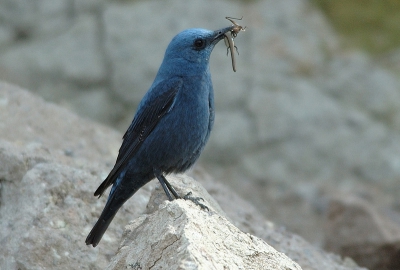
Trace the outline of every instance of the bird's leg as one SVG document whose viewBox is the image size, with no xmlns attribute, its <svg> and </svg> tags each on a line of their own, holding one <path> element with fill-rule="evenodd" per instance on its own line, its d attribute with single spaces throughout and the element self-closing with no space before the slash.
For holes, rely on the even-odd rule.
<svg viewBox="0 0 400 270">
<path fill-rule="evenodd" d="M 167 196 L 170 201 L 174 200 L 171 195 L 171 192 L 176 199 L 182 199 L 172 186 L 167 180 L 159 169 L 155 168 L 153 170 L 156 177 L 159 181 L 165 192 Z M 209 211 L 209 208 L 205 205 L 200 202 L 200 201 L 204 201 L 204 199 L 200 197 L 195 197 L 191 196 L 193 192 L 190 192 L 184 196 L 183 199 L 192 201 L 195 204 L 199 206 L 202 210 L 206 210 Z"/>
<path fill-rule="evenodd" d="M 174 200 L 173 199 L 171 195 L 171 192 L 174 196 L 176 200 L 177 199 L 181 198 L 169 182 L 168 182 L 159 169 L 153 168 L 154 174 L 159 181 L 165 193 L 170 201 Z"/>
<path fill-rule="evenodd" d="M 172 186 L 166 179 L 162 174 L 161 176 L 165 182 L 166 185 L 171 193 L 174 195 L 175 199 L 181 199 L 181 197 L 175 190 Z"/>
</svg>

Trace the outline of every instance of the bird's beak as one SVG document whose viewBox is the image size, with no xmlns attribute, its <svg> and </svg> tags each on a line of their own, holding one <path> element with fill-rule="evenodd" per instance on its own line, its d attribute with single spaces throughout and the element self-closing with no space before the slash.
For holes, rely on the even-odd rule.
<svg viewBox="0 0 400 270">
<path fill-rule="evenodd" d="M 234 27 L 234 25 L 231 26 L 217 30 L 213 32 L 212 41 L 213 44 L 215 44 L 217 43 L 224 38 L 224 34 L 231 31 Z"/>
</svg>

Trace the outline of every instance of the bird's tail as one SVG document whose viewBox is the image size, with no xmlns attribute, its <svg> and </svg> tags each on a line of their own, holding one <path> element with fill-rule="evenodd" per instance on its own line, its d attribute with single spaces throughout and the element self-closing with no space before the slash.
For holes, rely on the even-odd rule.
<svg viewBox="0 0 400 270">
<path fill-rule="evenodd" d="M 108 201 L 103 211 L 98 220 L 90 232 L 85 241 L 86 245 L 91 245 L 94 247 L 96 247 L 100 241 L 108 227 L 122 204 L 116 208 L 114 207 L 110 207 Z"/>
<path fill-rule="evenodd" d="M 109 197 L 105 206 L 98 220 L 87 237 L 85 243 L 94 247 L 96 247 L 99 242 L 113 219 L 120 208 L 133 194 L 126 189 L 121 185 L 114 185 L 110 193 Z"/>
<path fill-rule="evenodd" d="M 150 181 L 153 176 L 152 174 L 145 175 L 128 175 L 127 180 L 129 180 L 127 183 L 126 181 L 124 172 L 114 183 L 113 187 L 112 187 L 106 204 L 98 220 L 87 237 L 85 243 L 94 247 L 96 247 L 99 242 L 113 219 L 120 208 L 135 192 L 145 184 Z"/>
<path fill-rule="evenodd" d="M 87 237 L 85 242 L 86 242 L 87 245 L 91 245 L 94 247 L 96 247 L 97 246 L 108 227 L 114 217 L 116 213 L 116 211 L 113 216 L 107 219 L 102 218 L 102 215 L 96 223 Z"/>
</svg>

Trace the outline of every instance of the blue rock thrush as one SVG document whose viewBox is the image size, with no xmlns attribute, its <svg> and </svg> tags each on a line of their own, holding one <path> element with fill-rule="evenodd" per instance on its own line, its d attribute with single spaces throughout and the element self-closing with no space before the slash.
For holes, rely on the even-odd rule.
<svg viewBox="0 0 400 270">
<path fill-rule="evenodd" d="M 112 185 L 108 200 L 100 217 L 86 239 L 86 244 L 94 247 L 98 244 L 120 207 L 141 187 L 156 177 L 161 184 L 169 200 L 173 200 L 170 191 L 176 199 L 180 197 L 166 179 L 163 174 L 184 172 L 193 165 L 200 155 L 209 137 L 214 121 L 214 104 L 213 89 L 209 67 L 209 61 L 212 50 L 217 43 L 224 38 L 225 33 L 232 31 L 234 25 L 215 31 L 211 31 L 203 29 L 188 29 L 175 36 L 170 43 L 165 53 L 164 59 L 153 83 L 139 104 L 136 114 L 123 139 L 115 165 L 107 177 L 94 193 L 95 196 L 101 196 L 108 187 Z"/>
</svg>

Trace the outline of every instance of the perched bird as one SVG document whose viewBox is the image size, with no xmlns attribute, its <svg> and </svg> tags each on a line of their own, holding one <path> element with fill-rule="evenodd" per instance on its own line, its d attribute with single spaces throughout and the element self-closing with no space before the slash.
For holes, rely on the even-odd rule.
<svg viewBox="0 0 400 270">
<path fill-rule="evenodd" d="M 108 187 L 112 186 L 107 202 L 100 217 L 86 239 L 86 244 L 94 247 L 98 244 L 120 207 L 139 189 L 154 178 L 158 179 L 170 201 L 180 197 L 166 179 L 164 174 L 184 172 L 193 165 L 200 155 L 209 137 L 214 121 L 214 104 L 213 89 L 209 67 L 209 59 L 214 46 L 225 37 L 225 33 L 232 31 L 234 25 L 219 30 L 213 31 L 202 29 L 189 29 L 180 33 L 173 38 L 166 50 L 163 61 L 152 85 L 139 104 L 136 114 L 123 139 L 115 165 L 107 177 L 94 193 L 95 196 L 101 196 Z"/>
</svg>

